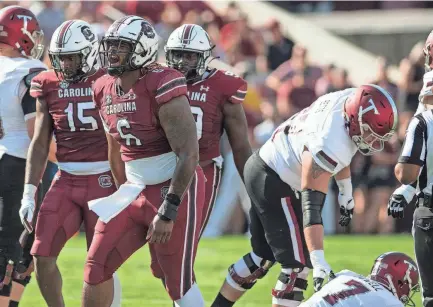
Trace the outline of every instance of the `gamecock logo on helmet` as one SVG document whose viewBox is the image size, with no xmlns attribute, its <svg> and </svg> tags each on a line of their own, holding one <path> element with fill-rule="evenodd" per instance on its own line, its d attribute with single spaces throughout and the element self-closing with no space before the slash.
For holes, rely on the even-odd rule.
<svg viewBox="0 0 433 307">
<path fill-rule="evenodd" d="M 143 21 L 141 24 L 141 28 L 144 35 L 149 38 L 152 39 L 155 37 L 155 33 L 152 27 L 147 21 Z"/>
<path fill-rule="evenodd" d="M 83 35 L 87 41 L 93 41 L 95 39 L 95 35 L 88 26 L 83 26 L 81 29 L 81 31 Z"/>
</svg>

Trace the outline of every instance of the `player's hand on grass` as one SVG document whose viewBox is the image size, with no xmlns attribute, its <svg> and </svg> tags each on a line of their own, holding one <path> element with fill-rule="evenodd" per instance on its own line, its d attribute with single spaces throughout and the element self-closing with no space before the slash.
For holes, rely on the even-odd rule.
<svg viewBox="0 0 433 307">
<path fill-rule="evenodd" d="M 149 227 L 146 238 L 150 244 L 151 243 L 162 244 L 167 242 L 170 240 L 174 224 L 174 222 L 170 220 L 168 221 L 163 220 L 157 213 L 152 222 L 149 226 Z"/>
<path fill-rule="evenodd" d="M 322 287 L 326 279 L 330 280 L 336 277 L 335 276 L 330 266 L 326 261 L 324 257 L 324 253 L 323 250 L 315 250 L 310 253 L 310 257 L 313 267 L 313 284 L 315 292 L 319 291 Z"/>
</svg>

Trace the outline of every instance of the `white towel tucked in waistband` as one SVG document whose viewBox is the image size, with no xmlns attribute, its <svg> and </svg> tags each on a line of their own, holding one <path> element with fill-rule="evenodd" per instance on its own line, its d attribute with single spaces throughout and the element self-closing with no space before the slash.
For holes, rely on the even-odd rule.
<svg viewBox="0 0 433 307">
<path fill-rule="evenodd" d="M 146 186 L 143 184 L 131 183 L 127 182 L 119 186 L 118 190 L 110 196 L 93 200 L 88 202 L 89 209 L 95 212 L 99 217 L 99 219 L 105 223 L 107 223 L 116 216 L 128 206 L 131 202 L 135 200 L 140 193 Z"/>
</svg>

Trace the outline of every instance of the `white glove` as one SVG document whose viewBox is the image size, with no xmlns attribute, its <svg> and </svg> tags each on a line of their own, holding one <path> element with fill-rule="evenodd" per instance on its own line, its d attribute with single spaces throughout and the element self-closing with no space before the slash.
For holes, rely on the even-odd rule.
<svg viewBox="0 0 433 307">
<path fill-rule="evenodd" d="M 416 195 L 416 190 L 413 186 L 409 185 L 402 185 L 396 189 L 390 197 L 388 204 L 388 215 L 390 215 L 394 218 L 404 218 L 404 210 L 407 205 L 411 203 Z"/>
<path fill-rule="evenodd" d="M 340 217 L 339 224 L 342 226 L 348 226 L 353 216 L 354 203 L 353 199 L 351 177 L 344 179 L 336 181 L 339 189 L 338 201 L 340 208 Z"/>
<path fill-rule="evenodd" d="M 319 291 L 322 287 L 326 277 L 334 278 L 335 276 L 331 269 L 330 265 L 326 262 L 324 255 L 324 251 L 322 250 L 315 250 L 310 253 L 310 259 L 313 266 L 313 276 L 314 290 L 315 292 Z"/>
<path fill-rule="evenodd" d="M 20 218 L 23 225 L 27 230 L 30 234 L 33 230 L 33 225 L 32 225 L 35 208 L 36 207 L 35 202 L 35 196 L 37 191 L 37 187 L 31 184 L 25 184 L 24 186 L 24 190 L 23 197 L 21 201 L 21 206 L 19 212 Z"/>
</svg>

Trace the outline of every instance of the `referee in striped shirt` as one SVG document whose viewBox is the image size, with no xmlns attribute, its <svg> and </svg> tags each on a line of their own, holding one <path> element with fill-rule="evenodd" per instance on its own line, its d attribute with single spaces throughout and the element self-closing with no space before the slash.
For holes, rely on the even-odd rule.
<svg viewBox="0 0 433 307">
<path fill-rule="evenodd" d="M 414 214 L 413 232 L 415 247 L 415 253 L 421 278 L 423 307 L 433 307 L 433 201 L 432 197 L 433 175 L 433 110 L 427 110 L 413 117 L 408 127 L 405 140 L 402 151 L 395 169 L 395 173 L 396 177 L 403 185 L 396 190 L 391 196 L 388 206 L 388 214 L 396 218 L 402 218 L 404 214 L 404 208 L 410 203 L 416 203 L 417 207 Z"/>
</svg>

